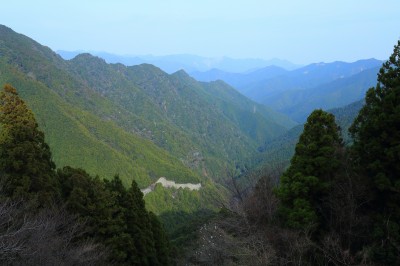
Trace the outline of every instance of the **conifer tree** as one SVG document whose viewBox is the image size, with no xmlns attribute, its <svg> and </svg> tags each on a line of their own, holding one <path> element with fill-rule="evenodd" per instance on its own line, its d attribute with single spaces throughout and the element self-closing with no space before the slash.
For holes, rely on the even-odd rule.
<svg viewBox="0 0 400 266">
<path fill-rule="evenodd" d="M 15 88 L 7 83 L 0 95 L 0 123 L 1 127 L 0 140 L 0 170 L 2 173 L 2 183 L 4 193 L 13 198 L 20 197 L 32 199 L 37 199 L 39 204 L 49 203 L 58 192 L 58 187 L 55 176 L 55 165 L 52 160 L 49 146 L 45 142 L 43 132 L 39 130 L 38 125 L 32 112 L 25 103 L 19 96 Z"/>
<path fill-rule="evenodd" d="M 327 216 L 324 212 L 327 212 L 321 207 L 333 180 L 335 171 L 339 168 L 340 162 L 336 155 L 337 148 L 341 146 L 342 142 L 339 133 L 339 129 L 335 122 L 334 116 L 321 110 L 315 110 L 310 114 L 304 127 L 304 130 L 296 146 L 295 153 L 291 160 L 291 165 L 281 177 L 280 184 L 276 191 L 277 195 L 281 199 L 281 204 L 279 210 L 286 225 L 292 228 L 301 229 L 309 229 L 317 227 L 322 219 Z"/>
<path fill-rule="evenodd" d="M 152 231 L 154 240 L 155 249 L 157 254 L 157 258 L 160 265 L 171 265 L 170 255 L 171 249 L 169 241 L 164 229 L 162 225 L 157 217 L 154 213 L 150 212 L 149 217 L 151 224 Z"/>
<path fill-rule="evenodd" d="M 170 248 L 168 239 L 161 224 L 158 219 L 154 214 L 148 212 L 145 207 L 145 202 L 143 198 L 143 194 L 134 180 L 132 182 L 130 188 L 126 189 L 122 183 L 121 179 L 117 175 L 111 181 L 105 180 L 106 187 L 115 197 L 119 212 L 118 216 L 122 216 L 124 221 L 124 228 L 119 237 L 115 239 L 115 245 L 120 247 L 119 250 L 127 255 L 123 261 L 119 261 L 130 265 L 170 265 Z"/>
<path fill-rule="evenodd" d="M 366 94 L 365 104 L 350 129 L 354 142 L 352 149 L 356 167 L 368 178 L 364 181 L 371 184 L 373 192 L 368 212 L 373 213 L 374 224 L 371 237 L 375 240 L 374 255 L 376 259 L 386 264 L 400 264 L 400 41 L 399 41 L 388 61 L 384 63 L 378 74 L 378 82 L 376 87 L 370 88 Z"/>
<path fill-rule="evenodd" d="M 104 180 L 106 185 L 106 189 L 112 193 L 116 201 L 115 204 L 118 210 L 114 215 L 114 219 L 120 220 L 123 224 L 117 237 L 114 238 L 112 245 L 121 253 L 117 261 L 120 263 L 125 263 L 129 265 L 137 265 L 141 262 L 140 258 L 145 254 L 140 254 L 136 248 L 135 244 L 135 240 L 130 233 L 129 235 L 128 228 L 133 225 L 127 224 L 127 219 L 126 214 L 131 211 L 128 208 L 131 206 L 127 191 L 118 175 L 117 175 L 111 180 Z"/>
<path fill-rule="evenodd" d="M 126 261 L 128 256 L 126 252 L 126 247 L 131 240 L 129 236 L 125 234 L 125 229 L 126 225 L 121 212 L 115 193 L 111 193 L 109 189 L 106 188 L 106 184 L 97 177 L 95 178 L 92 177 L 82 169 L 75 169 L 68 166 L 58 170 L 58 176 L 60 180 L 62 194 L 62 198 L 66 205 L 68 211 L 79 216 L 84 223 L 85 221 L 86 233 L 83 237 L 93 238 L 105 245 L 110 253 L 109 260 L 121 264 Z"/>
<path fill-rule="evenodd" d="M 143 194 L 140 190 L 136 182 L 133 180 L 130 187 L 127 192 L 128 199 L 126 207 L 126 220 L 128 233 L 131 235 L 135 242 L 135 246 L 141 256 L 139 265 L 160 265 L 158 260 L 154 242 L 154 238 L 153 234 L 150 220 L 149 215 L 145 207 L 145 203 L 143 198 Z"/>
</svg>

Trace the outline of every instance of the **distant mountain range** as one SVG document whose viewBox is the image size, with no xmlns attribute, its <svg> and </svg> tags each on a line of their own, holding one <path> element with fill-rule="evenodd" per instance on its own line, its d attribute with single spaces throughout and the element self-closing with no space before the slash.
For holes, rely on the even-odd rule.
<svg viewBox="0 0 400 266">
<path fill-rule="evenodd" d="M 272 66 L 264 68 L 245 74 L 229 73 L 214 69 L 206 72 L 192 72 L 191 75 L 195 78 L 202 81 L 223 80 L 234 87 L 248 97 L 258 102 L 269 106 L 276 110 L 284 113 L 293 119 L 299 122 L 304 122 L 309 113 L 313 110 L 319 108 L 327 109 L 340 107 L 363 98 L 365 93 L 368 88 L 375 85 L 378 71 L 383 62 L 375 59 L 369 59 L 365 60 L 361 60 L 351 63 L 340 62 L 311 64 L 291 71 L 288 71 L 278 67 Z"/>
<path fill-rule="evenodd" d="M 184 70 L 189 73 L 197 71 L 207 71 L 213 69 L 219 69 L 226 72 L 243 73 L 265 67 L 274 65 L 288 70 L 292 70 L 301 67 L 286 60 L 276 59 L 267 60 L 247 58 L 243 59 L 235 59 L 227 57 L 203 57 L 195 55 L 184 54 L 160 56 L 146 55 L 139 56 L 117 55 L 104 52 L 82 51 L 64 51 L 60 50 L 56 52 L 61 55 L 64 59 L 69 60 L 80 54 L 87 52 L 104 59 L 108 63 L 121 63 L 127 66 L 139 65 L 145 63 L 154 65 L 168 73 L 173 73 L 180 70 Z"/>
<path fill-rule="evenodd" d="M 289 72 L 289 71 L 281 67 L 274 65 L 269 66 L 265 67 L 246 73 L 235 73 L 223 71 L 215 68 L 204 72 L 199 71 L 189 72 L 190 75 L 197 80 L 207 82 L 219 80 L 222 80 L 237 89 L 243 93 L 242 88 L 246 88 L 250 84 L 259 82 L 278 76 L 283 75 Z"/>
</svg>

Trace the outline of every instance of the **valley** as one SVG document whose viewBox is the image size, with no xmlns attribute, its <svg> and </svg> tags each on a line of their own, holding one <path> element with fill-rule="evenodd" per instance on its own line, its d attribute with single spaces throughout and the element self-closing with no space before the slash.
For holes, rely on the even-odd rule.
<svg viewBox="0 0 400 266">
<path fill-rule="evenodd" d="M 248 99 L 226 84 L 220 82 L 202 83 L 195 80 L 181 70 L 169 75 L 153 65 L 125 66 L 121 64 L 108 64 L 103 60 L 89 54 L 82 54 L 69 61 L 63 59 L 52 51 L 29 38 L 2 26 L 0 30 L 1 43 L 0 52 L 1 82 L 13 84 L 35 114 L 52 150 L 53 157 L 58 167 L 69 166 L 86 169 L 89 173 L 108 179 L 117 174 L 127 186 L 134 179 L 143 189 L 163 176 L 178 183 L 201 183 L 204 188 L 200 202 L 197 194 L 189 194 L 195 203 L 179 202 L 179 198 L 168 198 L 167 205 L 175 206 L 189 205 L 188 211 L 195 211 L 203 206 L 212 206 L 216 194 L 223 201 L 227 199 L 223 179 L 227 170 L 241 173 L 252 164 L 250 158 L 262 143 L 281 134 L 296 123 L 284 115 Z M 164 211 L 156 201 L 157 195 L 146 197 L 148 208 L 159 214 Z M 157 190 L 155 194 L 164 192 Z"/>
<path fill-rule="evenodd" d="M 363 59 L 352 62 L 323 62 L 301 65 L 278 59 L 222 58 L 183 54 L 159 56 L 122 56 L 104 52 L 55 51 L 4 25 L 0 25 L 0 83 L 3 89 L 0 95 L 0 212 L 0 239 L 17 247 L 14 257 L 0 254 L 0 262 L 29 261 L 33 266 L 45 258 L 48 266 L 56 260 L 71 264 L 75 255 L 81 266 L 86 249 L 93 265 L 299 265 L 347 265 L 384 263 L 395 265 L 399 260 L 399 169 L 399 42 L 389 60 Z M 32 248 L 41 235 L 55 242 Z M 30 250 L 32 258 L 18 250 Z M 29 224 L 34 224 L 33 233 L 29 233 Z M 54 229 L 43 232 L 46 225 Z"/>
<path fill-rule="evenodd" d="M 53 157 L 58 167 L 71 166 L 85 169 L 91 174 L 108 179 L 117 174 L 121 177 L 123 183 L 128 184 L 134 179 L 145 192 L 163 177 L 179 184 L 200 184 L 203 190 L 187 194 L 194 199 L 175 198 L 163 188 L 154 190 L 154 195 L 146 198 L 148 208 L 158 214 L 186 205 L 192 206 L 185 211 L 194 212 L 206 206 L 216 210 L 214 190 L 222 202 L 228 200 L 226 187 L 231 177 L 238 178 L 245 175 L 252 169 L 287 165 L 302 128 L 296 124 L 304 122 L 305 117 L 312 109 L 340 107 L 362 98 L 366 90 L 376 78 L 378 60 L 363 60 L 353 63 L 314 64 L 296 69 L 290 70 L 275 66 L 269 66 L 245 73 L 233 73 L 215 69 L 208 72 L 191 72 L 198 81 L 182 70 L 169 74 L 150 64 L 127 66 L 120 63 L 109 64 L 104 59 L 88 54 L 78 54 L 66 61 L 54 52 L 31 39 L 1 25 L 0 68 L 0 82 L 14 84 L 35 113 L 53 152 Z M 167 206 L 161 207 L 156 200 L 166 193 Z"/>
</svg>

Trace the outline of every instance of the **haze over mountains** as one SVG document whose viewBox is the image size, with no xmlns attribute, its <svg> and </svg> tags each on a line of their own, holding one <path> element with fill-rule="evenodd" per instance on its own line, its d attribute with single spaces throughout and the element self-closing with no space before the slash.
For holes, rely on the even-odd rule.
<svg viewBox="0 0 400 266">
<path fill-rule="evenodd" d="M 89 53 L 104 59 L 108 63 L 121 63 L 127 66 L 137 65 L 145 63 L 152 64 L 160 68 L 167 73 L 172 73 L 183 69 L 188 73 L 196 71 L 207 71 L 213 69 L 217 69 L 228 72 L 241 73 L 255 70 L 264 67 L 274 65 L 290 70 L 301 67 L 286 60 L 276 59 L 278 58 L 267 60 L 253 58 L 235 59 L 227 57 L 204 57 L 196 55 L 186 54 L 169 55 L 163 56 L 143 55 L 137 56 L 121 55 L 117 55 L 104 52 L 84 51 L 64 51 L 60 50 L 56 52 L 61 55 L 64 59 L 69 60 L 82 53 Z"/>
<path fill-rule="evenodd" d="M 297 122 L 304 122 L 309 113 L 316 108 L 328 109 L 341 107 L 363 98 L 367 89 L 375 84 L 376 75 L 383 61 L 372 59 L 361 60 L 349 63 L 340 61 L 329 63 L 315 63 L 305 66 L 296 65 L 284 60 L 274 59 L 270 60 L 252 59 L 233 59 L 225 57 L 217 58 L 208 58 L 192 55 L 148 56 L 120 56 L 102 52 L 93 53 L 111 63 L 122 63 L 126 65 L 137 65 L 143 63 L 151 63 L 169 73 L 183 69 L 192 77 L 199 81 L 207 82 L 221 80 L 232 86 L 244 95 L 257 102 L 268 106 L 277 111 L 284 113 Z M 78 52 L 57 51 L 66 59 L 71 59 L 76 56 Z"/>
<path fill-rule="evenodd" d="M 234 87 L 246 96 L 257 102 L 267 105 L 275 110 L 286 114 L 297 122 L 304 122 L 309 113 L 313 110 L 319 108 L 328 109 L 341 107 L 363 98 L 367 89 L 376 83 L 376 76 L 383 61 L 373 59 L 361 60 L 351 63 L 342 62 L 324 63 L 318 63 L 312 64 L 290 71 L 278 67 L 272 66 L 267 67 L 248 73 L 229 73 L 214 69 L 206 72 L 194 72 L 190 74 L 197 79 L 202 81 L 223 80 Z"/>
</svg>

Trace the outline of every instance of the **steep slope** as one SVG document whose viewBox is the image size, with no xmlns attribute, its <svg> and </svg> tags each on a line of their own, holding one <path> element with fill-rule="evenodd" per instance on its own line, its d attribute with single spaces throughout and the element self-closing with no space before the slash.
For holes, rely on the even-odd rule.
<svg viewBox="0 0 400 266">
<path fill-rule="evenodd" d="M 234 104 L 236 107 L 235 112 L 242 111 L 246 114 L 250 113 L 261 116 L 270 123 L 274 123 L 279 125 L 287 129 L 291 128 L 297 124 L 288 118 L 284 115 L 280 113 L 273 110 L 265 105 L 259 104 L 245 97 L 236 90 L 231 87 L 223 81 L 213 81 L 215 82 L 202 83 L 205 90 L 211 95 L 213 100 L 218 104 L 223 105 L 230 104 Z M 263 132 L 267 132 L 275 129 L 271 127 L 263 129 Z M 244 118 L 239 121 L 251 122 L 248 119 Z M 243 130 L 250 130 L 246 126 Z M 236 116 L 244 115 L 238 113 Z M 275 128 L 276 130 L 280 128 Z M 279 133 L 278 131 L 275 133 Z"/>
<path fill-rule="evenodd" d="M 69 62 L 69 72 L 84 80 L 93 89 L 117 105 L 143 119 L 141 124 L 136 123 L 135 132 L 141 133 L 145 129 L 143 136 L 148 137 L 158 145 L 166 149 L 186 162 L 200 159 L 192 158 L 194 154 L 201 157 L 204 163 L 197 163 L 201 168 L 199 172 L 214 176 L 222 174 L 220 170 L 233 161 L 238 161 L 242 158 L 251 154 L 260 142 L 282 133 L 294 123 L 285 117 L 270 110 L 269 117 L 252 113 L 253 107 L 248 104 L 247 110 L 225 98 L 226 105 L 219 104 L 220 100 L 213 96 L 214 85 L 200 83 L 192 79 L 183 71 L 170 75 L 151 65 L 144 64 L 138 66 L 126 67 L 120 64 L 114 65 L 107 64 L 101 59 L 86 54 L 78 56 Z M 240 102 L 250 102 L 244 96 L 237 95 L 236 100 Z M 251 131 L 244 124 L 249 122 L 255 125 Z M 234 110 L 233 116 L 224 115 L 228 109 Z M 251 114 L 243 120 L 243 113 Z M 226 90 L 234 90 L 226 86 Z"/>
<path fill-rule="evenodd" d="M 164 175 L 173 177 L 177 179 L 198 181 L 199 177 L 166 152 L 150 142 L 127 133 L 111 121 L 104 121 L 90 113 L 65 102 L 62 98 L 40 82 L 28 77 L 0 59 L 0 84 L 10 83 L 17 87 L 19 92 L 33 110 L 41 127 L 45 132 L 47 141 L 52 149 L 54 159 L 58 166 L 70 165 L 87 169 L 90 173 L 100 174 L 104 177 L 109 178 L 119 173 L 127 185 L 134 178 L 142 186 L 149 184 L 155 177 Z"/>
</svg>

